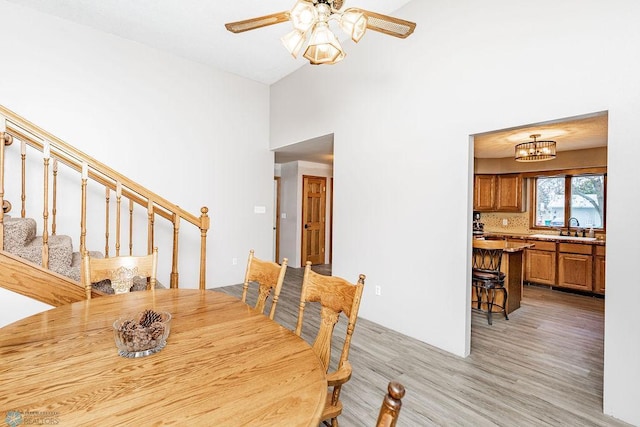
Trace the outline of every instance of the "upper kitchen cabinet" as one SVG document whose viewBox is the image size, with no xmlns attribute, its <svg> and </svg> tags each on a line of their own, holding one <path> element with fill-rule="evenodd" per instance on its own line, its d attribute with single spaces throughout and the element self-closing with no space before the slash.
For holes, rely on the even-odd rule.
<svg viewBox="0 0 640 427">
<path fill-rule="evenodd" d="M 496 202 L 496 175 L 475 175 L 474 186 L 474 210 L 479 211 L 491 211 L 495 210 Z"/>
<path fill-rule="evenodd" d="M 524 207 L 523 198 L 523 180 L 521 174 L 511 174 L 489 175 L 480 174 L 475 176 L 474 185 L 474 210 L 480 211 L 513 212 L 522 212 Z"/>
<path fill-rule="evenodd" d="M 521 174 L 509 174 L 505 175 L 497 175 L 497 190 L 496 211 L 507 212 L 522 212 L 524 204 L 523 201 L 523 180 Z"/>
</svg>

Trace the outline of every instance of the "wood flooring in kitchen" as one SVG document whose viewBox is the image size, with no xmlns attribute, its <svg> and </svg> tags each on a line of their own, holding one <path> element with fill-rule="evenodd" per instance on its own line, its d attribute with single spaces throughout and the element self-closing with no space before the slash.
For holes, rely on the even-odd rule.
<svg viewBox="0 0 640 427">
<path fill-rule="evenodd" d="M 461 358 L 363 319 L 358 319 L 351 346 L 350 359 L 354 371 L 352 379 L 344 386 L 341 395 L 345 410 L 339 419 L 341 426 L 374 426 L 388 381 L 394 379 L 403 383 L 407 391 L 397 426 L 625 426 L 629 425 L 602 413 L 604 299 L 572 294 L 540 287 L 525 286 L 521 308 L 510 314 L 508 322 L 498 314 L 494 315 L 493 326 L 488 326 L 485 314 L 474 312 L 472 316 L 472 340 L 470 357 Z M 275 319 L 290 330 L 295 328 L 303 268 L 288 268 Z M 242 295 L 242 284 L 215 289 L 238 296 Z M 303 331 L 303 337 L 309 341 L 315 332 L 312 327 Z M 313 267 L 323 274 L 331 274 L 328 266 Z M 344 319 L 337 325 L 343 337 L 345 324 Z M 310 311 L 305 317 L 319 315 Z M 338 351 L 334 351 L 331 359 L 337 358 Z M 408 322 L 412 314 L 406 313 Z"/>
</svg>

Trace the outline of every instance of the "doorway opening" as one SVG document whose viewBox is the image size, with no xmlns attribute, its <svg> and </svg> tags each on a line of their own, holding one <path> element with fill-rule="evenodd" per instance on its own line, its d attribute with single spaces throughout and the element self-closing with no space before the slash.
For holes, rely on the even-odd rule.
<svg viewBox="0 0 640 427">
<path fill-rule="evenodd" d="M 607 179 L 608 111 L 587 114 L 471 135 L 473 158 L 471 162 L 470 178 L 509 175 L 516 175 L 522 178 L 522 209 L 499 210 L 489 202 L 476 214 L 467 216 L 482 224 L 468 224 L 469 232 L 482 230 L 483 238 L 514 239 L 529 241 L 525 237 L 537 234 L 549 235 L 549 241 L 542 240 L 537 246 L 525 249 L 522 274 L 523 280 L 519 285 L 522 296 L 520 308 L 509 312 L 509 321 L 498 313 L 493 314 L 493 326 L 488 325 L 486 314 L 475 311 L 470 314 L 470 350 L 478 349 L 495 339 L 505 344 L 500 351 L 504 351 L 510 338 L 522 341 L 526 335 L 527 351 L 518 362 L 523 366 L 543 360 L 549 369 L 568 370 L 583 369 L 595 373 L 588 384 L 569 383 L 577 388 L 590 387 L 602 393 L 604 326 L 604 290 L 596 287 L 597 281 L 604 282 L 604 253 L 606 230 L 604 226 L 599 234 L 600 242 L 575 241 L 561 242 L 558 229 L 553 229 L 554 220 L 537 215 L 540 201 L 533 197 L 539 189 L 534 184 L 537 177 L 590 174 L 594 171 L 602 171 Z M 549 161 L 521 163 L 515 161 L 515 145 L 530 140 L 530 135 L 542 134 L 542 138 L 557 141 L 557 158 Z M 572 290 L 565 279 L 568 271 L 574 280 L 582 280 L 592 288 L 579 292 Z M 568 191 L 563 199 L 573 201 L 574 193 Z M 490 191 L 483 191 L 483 201 L 487 201 Z M 473 178 L 472 196 L 478 196 Z M 566 383 L 574 380 L 568 371 Z M 568 253 L 572 250 L 585 252 L 580 254 Z M 562 224 L 566 233 L 566 221 Z M 606 188 L 604 202 L 606 207 Z"/>
<path fill-rule="evenodd" d="M 326 135 L 275 149 L 275 168 L 274 175 L 280 179 L 280 205 L 278 234 L 279 250 L 279 258 L 288 257 L 290 266 L 303 266 L 307 259 L 303 249 L 311 249 L 306 245 L 311 244 L 318 251 L 323 251 L 317 244 L 319 238 L 324 237 L 324 257 L 320 257 L 320 253 L 315 253 L 313 263 L 319 265 L 324 265 L 331 262 L 333 245 L 332 225 L 333 207 L 333 134 Z M 319 223 L 311 225 L 309 221 L 305 222 L 304 208 L 305 202 L 309 207 L 305 189 L 305 177 L 316 177 L 324 180 L 324 205 L 322 209 L 323 215 L 316 217 L 323 221 L 322 231 L 318 229 Z M 305 233 L 308 239 L 304 241 Z"/>
</svg>

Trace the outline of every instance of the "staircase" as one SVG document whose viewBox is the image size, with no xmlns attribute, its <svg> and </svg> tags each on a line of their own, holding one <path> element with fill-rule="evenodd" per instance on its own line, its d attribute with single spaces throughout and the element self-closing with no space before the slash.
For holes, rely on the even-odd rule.
<svg viewBox="0 0 640 427">
<path fill-rule="evenodd" d="M 168 282 L 171 288 L 179 288 L 178 258 L 180 250 L 179 237 L 182 224 L 195 227 L 200 245 L 199 274 L 199 288 L 205 290 L 206 266 L 206 237 L 209 226 L 208 208 L 203 207 L 198 217 L 161 197 L 0 105 L 0 207 L 0 274 L 0 287 L 55 306 L 84 299 L 84 291 L 80 283 L 81 252 L 88 251 L 93 258 L 109 256 L 110 248 L 116 256 L 150 253 L 157 244 L 155 237 L 157 221 L 169 221 L 172 231 L 172 243 L 158 248 L 158 252 L 171 258 L 171 272 Z M 79 251 L 74 251 L 72 237 L 56 233 L 57 222 L 67 205 L 58 205 L 58 200 L 81 200 Z M 93 296 L 114 293 L 108 280 L 93 284 Z M 93 242 L 104 239 L 104 253 L 89 250 L 86 245 L 88 234 Z M 26 194 L 37 180 L 41 180 L 42 195 Z M 104 196 L 103 206 L 88 206 L 89 201 L 94 204 L 100 190 Z M 135 281 L 132 290 L 146 289 L 146 279 Z M 42 214 L 41 219 L 28 214 L 27 199 L 31 200 L 30 209 Z M 134 240 L 146 239 L 145 248 L 134 248 Z M 5 200 L 6 191 L 10 189 L 14 200 Z M 96 218 L 99 211 L 104 212 L 104 219 Z M 35 199 L 40 201 L 36 208 L 31 208 Z M 73 211 L 68 222 L 79 214 Z M 128 251 L 124 247 L 124 239 L 128 240 Z M 22 202 L 20 207 L 15 202 L 18 197 Z M 12 177 L 4 177 L 8 170 Z M 147 221 L 140 221 L 141 213 Z M 4 213 L 13 207 L 10 215 Z M 42 230 L 38 236 L 38 224 Z M 87 211 L 91 212 L 88 222 Z"/>
<path fill-rule="evenodd" d="M 36 221 L 31 218 L 13 218 L 5 214 L 4 221 L 4 250 L 37 265 L 42 265 L 43 236 L 36 236 Z M 74 252 L 71 236 L 62 235 L 53 235 L 48 238 L 49 254 L 48 270 L 67 277 L 76 282 L 80 282 L 81 252 Z M 92 284 L 93 289 L 103 294 L 115 294 L 108 279 Z M 131 291 L 146 290 L 146 279 L 135 277 Z M 96 251 L 89 251 L 90 256 L 94 258 L 104 258 L 103 253 Z"/>
</svg>

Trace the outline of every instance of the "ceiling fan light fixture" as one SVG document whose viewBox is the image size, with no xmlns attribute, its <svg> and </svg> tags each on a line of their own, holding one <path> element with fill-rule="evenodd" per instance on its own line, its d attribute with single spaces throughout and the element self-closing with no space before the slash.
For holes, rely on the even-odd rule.
<svg viewBox="0 0 640 427">
<path fill-rule="evenodd" d="M 530 136 L 534 140 L 532 141 L 515 145 L 515 160 L 521 162 L 533 162 L 549 160 L 556 158 L 556 141 L 539 141 L 536 139 L 542 135 L 538 134 L 535 134 Z"/>
<path fill-rule="evenodd" d="M 367 27 L 367 18 L 363 13 L 352 9 L 348 9 L 341 15 L 339 23 L 343 31 L 350 36 L 353 41 L 357 43 L 365 34 Z"/>
<path fill-rule="evenodd" d="M 295 29 L 305 33 L 311 29 L 317 20 L 317 13 L 316 9 L 312 3 L 302 0 L 298 0 L 290 12 L 290 19 Z"/>
<path fill-rule="evenodd" d="M 294 30 L 288 33 L 280 39 L 284 45 L 293 57 L 296 58 L 304 44 L 306 34 L 299 30 L 294 29 Z"/>
<path fill-rule="evenodd" d="M 327 65 L 334 64 L 340 61 L 346 56 L 337 38 L 331 31 L 327 23 L 320 21 L 315 26 L 311 35 L 309 44 L 303 56 L 313 65 Z"/>
<path fill-rule="evenodd" d="M 368 30 L 374 31 L 400 38 L 405 38 L 412 34 L 416 26 L 415 23 L 358 8 L 348 8 L 343 10 L 344 0 L 296 0 L 292 9 L 272 14 L 225 24 L 226 29 L 234 33 L 240 33 L 289 21 L 293 24 L 294 31 L 280 38 L 293 57 L 297 58 L 299 52 L 304 51 L 303 55 L 312 65 L 329 64 L 334 64 L 342 60 L 346 55 L 334 33 L 329 28 L 329 22 L 334 21 L 355 43 L 359 42 Z"/>
</svg>

